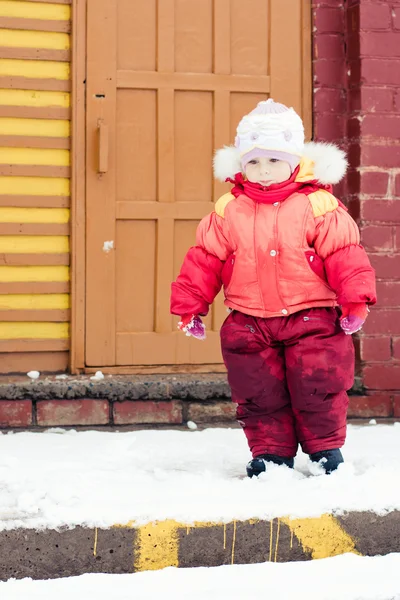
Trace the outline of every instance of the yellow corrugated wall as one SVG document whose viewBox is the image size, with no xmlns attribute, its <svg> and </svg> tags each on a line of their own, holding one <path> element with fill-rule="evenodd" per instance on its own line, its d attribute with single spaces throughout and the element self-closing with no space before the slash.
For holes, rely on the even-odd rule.
<svg viewBox="0 0 400 600">
<path fill-rule="evenodd" d="M 0 0 L 0 373 L 23 372 L 32 369 L 43 371 L 57 371 L 66 369 L 68 360 L 70 305 L 69 286 L 70 129 L 70 43 L 71 9 L 70 0 Z"/>
</svg>

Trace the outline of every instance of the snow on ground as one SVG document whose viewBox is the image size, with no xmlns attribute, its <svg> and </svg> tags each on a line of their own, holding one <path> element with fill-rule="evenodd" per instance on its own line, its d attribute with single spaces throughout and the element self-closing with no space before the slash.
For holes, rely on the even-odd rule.
<svg viewBox="0 0 400 600">
<path fill-rule="evenodd" d="M 139 523 L 170 518 L 189 524 L 196 520 L 226 522 L 233 519 L 266 518 L 289 515 L 296 517 L 316 516 L 326 512 L 334 512 L 371 510 L 380 513 L 400 508 L 400 422 L 393 425 L 350 426 L 344 453 L 346 463 L 330 476 L 321 475 L 319 466 L 312 465 L 307 456 L 300 453 L 296 459 L 295 470 L 274 466 L 257 480 L 244 477 L 246 463 L 250 458 L 243 432 L 238 429 L 209 429 L 202 431 L 138 431 L 121 433 L 92 431 L 84 432 L 53 430 L 43 433 L 24 432 L 0 435 L 0 528 L 7 529 L 23 526 L 36 528 L 83 524 L 101 527 L 132 521 Z"/>
<path fill-rule="evenodd" d="M 363 557 L 347 554 L 332 558 L 303 562 L 227 566 L 211 568 L 184 569 L 168 568 L 161 571 L 122 575 L 91 574 L 72 578 L 41 581 L 23 580 L 10 580 L 0 584 L 0 596 L 2 600 L 19 600 L 24 597 L 33 600 L 69 600 L 73 598 L 95 598 L 99 600 L 157 600 L 161 598 L 165 600 L 258 600 L 269 598 L 276 600 L 400 600 L 400 554 L 393 554 L 382 557 Z"/>
</svg>

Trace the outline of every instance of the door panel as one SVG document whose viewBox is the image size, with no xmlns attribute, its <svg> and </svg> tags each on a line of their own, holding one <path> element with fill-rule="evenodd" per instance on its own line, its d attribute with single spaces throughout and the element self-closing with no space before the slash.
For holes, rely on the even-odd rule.
<svg viewBox="0 0 400 600">
<path fill-rule="evenodd" d="M 293 106 L 309 120 L 311 92 L 304 89 L 304 72 L 310 72 L 312 58 L 305 54 L 302 30 L 310 18 L 310 0 L 303 0 L 293 4 L 292 0 L 133 0 L 88 0 L 87 95 L 87 271 L 86 360 L 87 366 L 190 365 L 220 365 L 219 328 L 226 315 L 222 297 L 218 297 L 206 319 L 208 338 L 206 344 L 187 338 L 176 330 L 177 319 L 169 314 L 170 284 L 179 271 L 185 252 L 194 244 L 196 227 L 200 219 L 213 209 L 213 203 L 230 187 L 212 179 L 213 150 L 233 141 L 237 122 L 260 101 L 270 96 Z"/>
</svg>

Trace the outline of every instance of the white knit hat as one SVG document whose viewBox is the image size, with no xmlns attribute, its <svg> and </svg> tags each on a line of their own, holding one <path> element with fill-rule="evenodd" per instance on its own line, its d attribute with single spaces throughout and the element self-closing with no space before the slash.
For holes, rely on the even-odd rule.
<svg viewBox="0 0 400 600">
<path fill-rule="evenodd" d="M 259 103 L 255 109 L 242 118 L 237 128 L 237 133 L 234 146 L 224 148 L 217 151 L 214 158 L 214 171 L 217 178 L 223 180 L 244 169 L 246 164 L 253 158 L 263 155 L 272 158 L 278 158 L 286 161 L 290 164 L 292 171 L 297 167 L 304 150 L 304 128 L 301 118 L 293 109 L 269 99 Z"/>
</svg>

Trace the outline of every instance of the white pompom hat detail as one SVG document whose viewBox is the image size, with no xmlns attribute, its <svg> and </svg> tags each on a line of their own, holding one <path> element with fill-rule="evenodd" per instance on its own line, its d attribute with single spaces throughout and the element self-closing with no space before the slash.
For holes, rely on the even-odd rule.
<svg viewBox="0 0 400 600">
<path fill-rule="evenodd" d="M 255 109 L 243 117 L 238 126 L 234 146 L 227 146 L 216 151 L 213 162 L 215 178 L 224 181 L 229 178 L 234 178 L 235 174 L 244 171 L 245 165 L 253 158 L 261 156 L 283 160 L 289 163 L 293 172 L 303 158 L 307 158 L 315 163 L 314 173 L 317 180 L 324 184 L 334 184 L 341 180 L 347 170 L 347 162 L 344 152 L 333 144 L 313 143 L 304 144 L 304 127 L 301 118 L 294 110 L 272 100 L 268 99 L 259 103 Z"/>
</svg>

